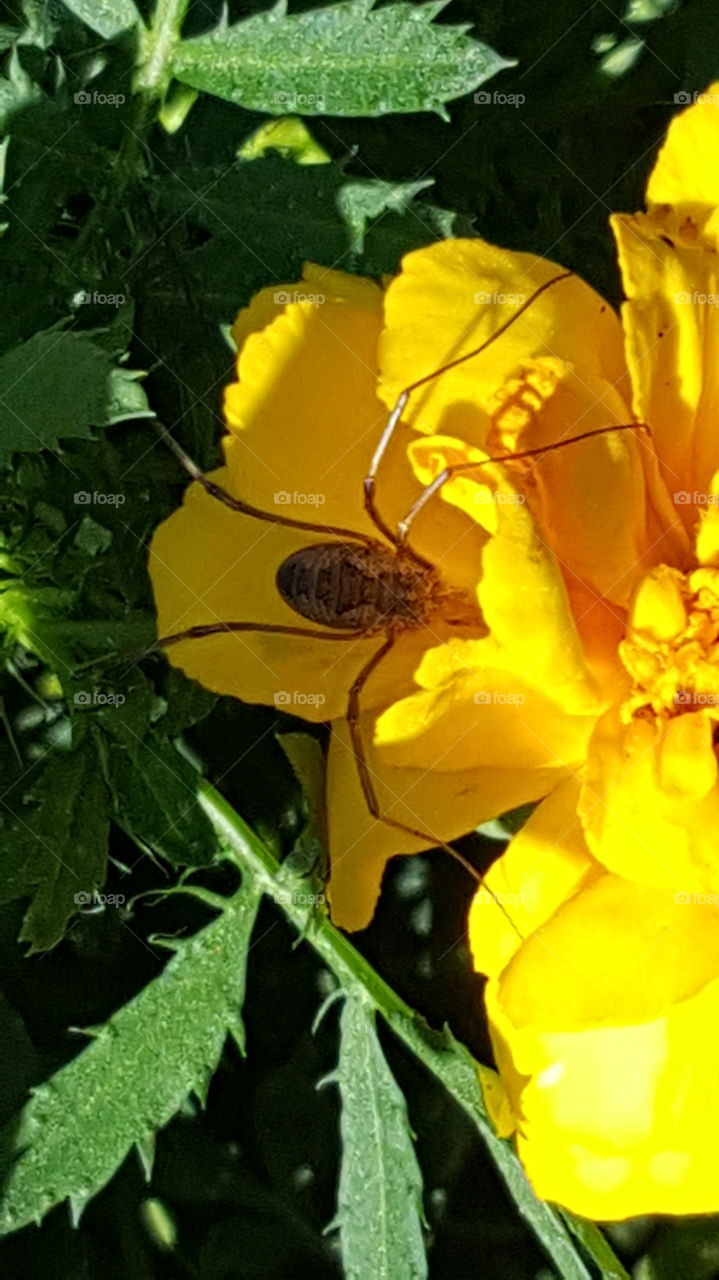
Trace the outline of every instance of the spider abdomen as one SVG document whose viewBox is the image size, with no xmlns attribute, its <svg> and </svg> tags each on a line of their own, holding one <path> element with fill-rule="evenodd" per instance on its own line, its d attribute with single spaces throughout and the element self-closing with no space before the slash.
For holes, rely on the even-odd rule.
<svg viewBox="0 0 719 1280">
<path fill-rule="evenodd" d="M 399 620 L 421 622 L 424 611 L 423 604 L 426 594 L 423 581 L 427 573 L 381 545 L 349 544 L 331 542 L 307 546 L 291 554 L 280 564 L 276 576 L 277 589 L 284 600 L 300 616 L 335 629 L 370 631 L 382 629 Z"/>
</svg>

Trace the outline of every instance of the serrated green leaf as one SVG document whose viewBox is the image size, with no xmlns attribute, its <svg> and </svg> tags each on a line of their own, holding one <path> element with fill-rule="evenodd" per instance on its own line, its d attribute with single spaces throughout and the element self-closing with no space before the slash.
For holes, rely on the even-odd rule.
<svg viewBox="0 0 719 1280">
<path fill-rule="evenodd" d="M 144 1143 L 170 1120 L 192 1091 L 202 1096 L 215 1069 L 228 1032 L 241 1039 L 240 1015 L 245 989 L 246 957 L 260 899 L 252 888 L 243 886 L 211 924 L 185 943 L 181 943 L 162 973 L 107 1022 L 83 1053 L 34 1091 L 24 1110 L 14 1145 L 19 1154 L 8 1179 L 0 1205 L 0 1233 L 6 1234 L 45 1214 L 55 1205 L 69 1198 L 77 1211 L 106 1184 L 134 1144 Z"/>
<path fill-rule="evenodd" d="M 66 7 L 78 18 L 105 39 L 112 39 L 140 22 L 140 15 L 132 0 L 63 0 Z"/>
<path fill-rule="evenodd" d="M 117 369 L 110 355 L 86 334 L 55 329 L 42 332 L 0 357 L 0 459 L 18 451 L 35 451 L 45 448 L 55 448 L 61 439 L 91 437 L 93 426 L 105 426 L 122 418 L 149 415 L 143 393 L 127 371 Z"/>
<path fill-rule="evenodd" d="M 405 1100 L 388 1066 L 377 1036 L 374 1009 L 362 992 L 348 992 L 341 1019 L 341 1042 L 337 1078 L 342 1102 L 341 1125 L 343 1150 L 338 1193 L 337 1222 L 339 1226 L 344 1272 L 348 1280 L 420 1280 L 428 1274 L 422 1231 L 422 1178 L 413 1147 Z"/>
<path fill-rule="evenodd" d="M 352 0 L 301 14 L 287 15 L 283 4 L 232 26 L 222 25 L 203 37 L 180 43 L 173 52 L 169 66 L 178 80 L 247 108 L 279 115 L 381 116 L 389 113 L 434 111 L 444 114 L 444 103 L 469 93 L 502 68 L 512 65 L 488 47 L 466 36 L 466 26 L 441 26 L 432 21 L 443 6 L 436 3 L 417 5 L 399 2 L 374 11 L 367 0 Z"/>
<path fill-rule="evenodd" d="M 77 909 L 76 896 L 90 892 L 104 883 L 109 829 L 107 790 L 97 768 L 97 759 L 89 743 L 83 743 L 73 752 L 52 759 L 34 775 L 30 789 L 13 788 L 3 801 L 3 827 L 0 833 L 0 901 L 10 901 L 18 897 L 31 896 L 32 900 L 24 920 L 20 940 L 30 942 L 33 951 L 49 949 L 60 939 L 68 921 Z"/>
</svg>

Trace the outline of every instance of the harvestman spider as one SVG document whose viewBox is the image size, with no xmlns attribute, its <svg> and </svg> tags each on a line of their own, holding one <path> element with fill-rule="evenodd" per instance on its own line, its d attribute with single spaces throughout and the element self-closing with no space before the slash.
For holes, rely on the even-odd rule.
<svg viewBox="0 0 719 1280">
<path fill-rule="evenodd" d="M 459 595 L 443 586 L 437 567 L 408 545 L 407 538 L 413 523 L 428 502 L 452 476 L 488 465 L 474 462 L 447 466 L 422 492 L 395 529 L 390 528 L 378 509 L 376 488 L 379 469 L 410 396 L 435 378 L 485 351 L 546 291 L 574 274 L 568 270 L 544 282 L 483 343 L 407 386 L 401 393 L 387 421 L 364 480 L 364 509 L 380 534 L 391 545 L 354 530 L 270 514 L 233 497 L 203 473 L 160 423 L 155 422 L 156 429 L 188 474 L 214 498 L 243 515 L 335 539 L 313 543 L 292 553 L 278 566 L 275 586 L 283 600 L 301 617 L 328 629 L 320 630 L 289 625 L 226 621 L 200 625 L 158 639 L 161 649 L 192 639 L 198 640 L 224 632 L 269 632 L 344 643 L 383 633 L 382 643 L 360 670 L 349 691 L 346 716 L 361 787 L 370 813 L 376 820 L 447 851 L 481 885 L 484 877 L 455 849 L 432 834 L 382 814 L 359 728 L 361 691 L 404 629 L 421 627 L 448 602 L 460 603 Z M 597 428 L 554 444 L 490 458 L 491 463 L 514 461 L 538 456 L 569 444 L 612 431 L 649 428 L 636 422 Z M 515 928 L 502 903 L 494 899 Z"/>
</svg>

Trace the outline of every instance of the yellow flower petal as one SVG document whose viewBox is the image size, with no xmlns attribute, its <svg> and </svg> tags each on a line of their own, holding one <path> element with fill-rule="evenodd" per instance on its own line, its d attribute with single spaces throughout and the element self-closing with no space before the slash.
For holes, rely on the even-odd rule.
<svg viewBox="0 0 719 1280">
<path fill-rule="evenodd" d="M 487 1003 L 496 1057 L 518 1129 L 518 1151 L 537 1194 L 588 1217 L 611 1221 L 641 1214 L 716 1212 L 719 1198 L 713 1173 L 719 1130 L 716 1108 L 719 1038 L 719 935 L 716 906 L 676 903 L 673 895 L 606 876 L 576 894 L 519 950 L 499 980 L 488 983 Z"/>
<path fill-rule="evenodd" d="M 515 1127 L 514 1117 L 506 1090 L 497 1072 L 480 1064 L 478 1071 L 484 1101 L 492 1124 L 499 1138 L 508 1138 L 513 1134 Z"/>
<path fill-rule="evenodd" d="M 533 255 L 505 250 L 479 240 L 445 240 L 404 257 L 401 274 L 389 285 L 385 307 L 386 328 L 382 338 L 381 359 L 385 403 L 392 405 L 404 387 L 481 344 L 513 315 L 538 286 L 563 273 L 563 268 Z M 621 382 L 624 369 L 619 321 L 599 296 L 575 276 L 548 289 L 485 353 L 436 378 L 412 397 L 403 417 L 425 433 L 445 433 L 482 446 L 487 436 L 495 393 L 525 361 L 544 356 L 570 362 L 580 375 L 599 378 L 607 389 Z"/>
<path fill-rule="evenodd" d="M 233 332 L 241 350 L 238 360 L 238 379 L 225 392 L 225 412 L 232 436 L 225 440 L 226 460 L 237 479 L 243 499 L 257 508 L 292 518 L 352 529 L 383 540 L 364 508 L 363 482 L 388 415 L 377 394 L 377 349 L 382 323 L 382 294 L 374 282 L 309 265 L 300 284 L 264 289 L 238 317 Z M 465 589 L 475 584 L 477 555 L 482 543 L 481 531 L 469 529 L 459 515 L 435 505 L 431 518 L 421 522 L 409 541 L 419 554 L 439 565 L 448 581 Z M 385 520 L 395 528 L 421 491 L 406 457 L 412 433 L 401 426 L 378 472 L 378 506 Z"/>
<path fill-rule="evenodd" d="M 719 820 L 719 788 L 716 784 L 717 766 L 713 748 L 713 732 L 717 717 L 708 709 L 695 709 L 664 722 L 651 718 L 640 718 L 624 725 L 614 709 L 600 720 L 591 741 L 579 806 L 588 845 L 594 857 L 608 868 L 642 884 L 669 887 L 688 892 L 719 889 L 719 859 L 715 834 Z"/>
<path fill-rule="evenodd" d="M 227 462 L 242 481 L 243 498 L 254 506 L 296 519 L 318 519 L 320 523 L 375 533 L 363 509 L 362 478 L 386 415 L 376 395 L 376 350 L 381 327 L 382 294 L 377 286 L 361 278 L 329 272 L 326 281 L 320 276 L 289 291 L 272 291 L 302 300 L 276 306 L 265 289 L 253 302 L 248 314 L 239 316 L 236 333 L 267 320 L 272 308 L 280 314 L 247 337 L 238 359 L 238 379 L 225 390 L 225 414 L 232 436 Z M 411 500 L 412 485 L 408 483 L 398 496 L 401 512 Z M 397 469 L 392 483 L 401 485 L 402 469 Z"/>
<path fill-rule="evenodd" d="M 499 505 L 497 535 L 489 540 L 483 552 L 483 573 L 478 592 L 482 612 L 496 646 L 507 655 L 507 665 L 535 688 L 545 690 L 553 702 L 572 714 L 597 713 L 601 705 L 601 694 L 595 686 L 575 627 L 566 586 L 554 556 L 545 543 L 527 506 L 520 504 Z"/>
<path fill-rule="evenodd" d="M 670 641 L 678 637 L 686 626 L 687 617 L 682 590 L 682 575 L 669 566 L 663 565 L 644 578 L 635 595 L 630 614 L 630 625 L 633 630 L 643 632 L 645 636 L 658 644 Z"/>
<path fill-rule="evenodd" d="M 699 522 L 696 533 L 696 558 L 700 565 L 719 566 L 719 470 L 713 475 L 708 488 L 707 501 L 702 507 L 699 514 Z"/>
<path fill-rule="evenodd" d="M 329 758 L 327 788 L 331 867 L 329 891 L 334 921 L 347 930 L 363 929 L 371 920 L 387 861 L 394 855 L 414 852 L 459 837 L 491 817 L 538 798 L 555 786 L 558 771 L 492 767 L 459 770 L 450 774 L 387 766 L 372 744 L 374 719 L 371 714 L 360 719 L 364 747 L 382 813 L 428 834 L 430 838 L 420 841 L 371 817 L 361 788 L 345 722 L 339 720 L 333 727 Z"/>
<path fill-rule="evenodd" d="M 673 118 L 647 187 L 647 201 L 650 206 L 668 204 L 693 216 L 704 217 L 719 207 L 719 172 L 716 161 L 719 144 L 719 81 L 709 86 L 705 93 L 697 95 L 696 100 L 687 110 L 677 113 Z"/>
<path fill-rule="evenodd" d="M 568 714 L 551 699 L 551 691 L 543 693 L 512 672 L 477 661 L 483 643 L 452 641 L 449 647 L 467 650 L 472 667 L 458 671 L 440 686 L 394 699 L 377 721 L 376 743 L 386 761 L 400 767 L 423 769 L 443 774 L 467 767 L 478 768 L 496 766 L 502 769 L 568 769 L 583 761 L 595 717 Z M 422 681 L 425 669 L 421 666 L 416 677 Z"/>
<path fill-rule="evenodd" d="M 579 784 L 573 776 L 562 782 L 537 807 L 503 854 L 490 868 L 485 878 L 485 886 L 475 894 L 468 921 L 469 939 L 476 970 L 489 976 L 497 976 L 529 935 L 549 918 L 558 906 L 602 870 L 588 852 L 577 810 Z"/>
<path fill-rule="evenodd" d="M 713 374 L 719 360 L 719 276 L 715 254 L 710 253 L 677 214 L 658 212 L 649 215 L 617 216 L 612 219 L 627 300 L 623 308 L 627 356 L 634 392 L 634 413 L 639 420 L 650 424 L 666 490 L 673 497 L 676 513 L 689 532 L 693 531 L 714 473 L 719 467 L 716 421 L 719 410 L 719 381 Z"/>
</svg>

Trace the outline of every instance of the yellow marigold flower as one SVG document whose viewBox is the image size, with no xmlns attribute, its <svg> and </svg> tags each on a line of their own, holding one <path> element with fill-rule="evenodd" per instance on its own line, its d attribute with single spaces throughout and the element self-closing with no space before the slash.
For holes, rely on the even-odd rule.
<svg viewBox="0 0 719 1280">
<path fill-rule="evenodd" d="M 648 187 L 648 213 L 613 219 L 627 295 L 623 318 L 635 416 L 650 424 L 659 463 L 659 486 L 649 470 L 648 504 L 666 513 L 668 494 L 678 518 L 656 564 L 624 568 L 630 585 L 617 645 L 618 694 L 599 718 L 589 743 L 586 765 L 543 801 L 490 873 L 471 910 L 470 936 L 476 967 L 489 977 L 486 1000 L 500 1077 L 485 1095 L 500 1132 L 516 1133 L 519 1152 L 536 1192 L 586 1216 L 607 1220 L 647 1213 L 693 1214 L 719 1211 L 715 1166 L 719 1080 L 714 1042 L 719 993 L 717 725 L 719 721 L 719 453 L 716 443 L 716 408 L 719 397 L 714 351 L 719 337 L 717 262 L 719 182 L 714 161 L 719 143 L 719 84 L 673 122 Z M 492 893 L 508 907 L 517 929 L 498 911 Z"/>
</svg>

